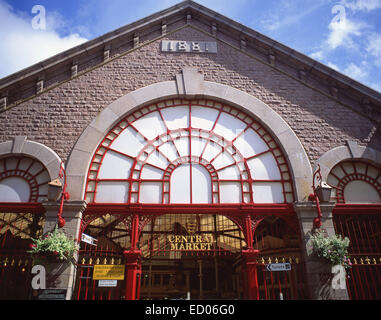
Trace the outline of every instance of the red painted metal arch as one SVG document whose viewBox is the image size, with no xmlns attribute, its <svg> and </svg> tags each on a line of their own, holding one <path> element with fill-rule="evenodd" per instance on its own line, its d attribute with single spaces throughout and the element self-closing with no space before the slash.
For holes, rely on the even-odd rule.
<svg viewBox="0 0 381 320">
<path fill-rule="evenodd" d="M 241 132 L 245 132 L 249 128 L 253 129 L 261 138 L 268 148 L 266 152 L 270 152 L 273 156 L 278 167 L 282 179 L 276 180 L 266 179 L 265 182 L 279 182 L 282 184 L 284 203 L 288 202 L 286 199 L 288 193 L 292 196 L 292 202 L 295 198 L 293 190 L 293 184 L 288 163 L 281 149 L 268 132 L 256 121 L 240 110 L 233 107 L 210 100 L 192 100 L 170 99 L 163 102 L 156 103 L 143 107 L 122 119 L 102 140 L 93 156 L 87 177 L 85 197 L 90 196 L 92 200 L 90 202 L 96 202 L 96 196 L 99 179 L 98 174 L 104 158 L 108 151 L 115 151 L 110 146 L 127 127 L 133 128 L 135 132 L 139 132 L 149 146 L 153 143 L 134 127 L 134 122 L 144 116 L 157 111 L 160 115 L 163 122 L 165 124 L 164 118 L 161 112 L 162 109 L 179 106 L 190 105 L 189 112 L 191 113 L 191 106 L 199 106 L 218 110 L 218 115 L 215 121 L 212 129 L 209 133 L 209 140 L 215 134 L 213 131 L 222 113 L 226 113 L 246 123 L 246 128 Z M 135 158 L 119 152 L 118 153 L 127 157 L 133 160 L 130 177 L 124 180 L 129 181 L 129 187 L 128 202 L 131 202 L 132 186 L 132 182 L 138 182 L 140 191 L 140 179 L 133 179 L 132 174 L 139 158 L 138 154 Z M 245 166 L 245 170 L 248 175 L 248 179 L 241 180 L 241 183 L 247 182 L 249 185 L 250 203 L 253 203 L 252 194 L 252 182 L 256 180 L 251 177 L 246 161 L 252 158 L 262 155 L 262 152 L 247 159 L 241 156 Z M 204 131 L 200 128 L 192 128 L 191 120 L 188 128 L 177 129 L 171 131 L 167 126 L 167 131 L 165 135 L 178 131 L 188 131 L 189 140 L 197 132 Z M 291 184 L 291 191 L 285 191 L 285 183 Z M 88 187 L 90 182 L 95 182 L 95 186 L 92 190 Z M 138 153 L 142 154 L 147 147 L 147 145 Z M 241 188 L 242 192 L 242 203 L 244 203 L 243 198 L 243 188 Z M 217 109 L 216 104 L 222 105 Z M 170 140 L 175 138 L 170 136 Z M 155 137 L 155 141 L 159 138 Z M 189 146 L 191 149 L 191 142 Z"/>
</svg>

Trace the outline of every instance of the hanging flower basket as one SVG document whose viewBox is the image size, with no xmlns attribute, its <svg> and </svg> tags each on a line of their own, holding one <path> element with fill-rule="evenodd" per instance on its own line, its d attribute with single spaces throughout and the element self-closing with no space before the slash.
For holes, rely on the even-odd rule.
<svg viewBox="0 0 381 320">
<path fill-rule="evenodd" d="M 311 236 L 313 251 L 317 256 L 324 259 L 328 261 L 333 265 L 341 265 L 345 268 L 351 268 L 351 263 L 348 257 L 348 249 L 350 241 L 349 238 L 345 237 L 344 238 L 340 235 L 335 235 L 328 237 L 323 234 L 319 232 Z"/>
<path fill-rule="evenodd" d="M 40 239 L 32 239 L 33 242 L 30 246 L 31 250 L 28 252 L 33 255 L 36 260 L 46 260 L 54 262 L 59 262 L 70 261 L 73 259 L 75 251 L 79 249 L 78 245 L 75 240 L 70 238 L 64 233 L 56 228 L 53 232 L 50 232 L 46 235 Z"/>
</svg>

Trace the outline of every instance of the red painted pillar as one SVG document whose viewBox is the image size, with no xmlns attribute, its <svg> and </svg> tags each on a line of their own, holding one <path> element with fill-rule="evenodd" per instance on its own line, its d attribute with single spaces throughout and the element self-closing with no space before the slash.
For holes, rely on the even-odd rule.
<svg viewBox="0 0 381 320">
<path fill-rule="evenodd" d="M 137 249 L 138 238 L 139 216 L 137 213 L 132 216 L 131 231 L 131 249 L 124 251 L 125 258 L 126 262 L 126 289 L 125 300 L 139 300 L 140 290 L 141 266 L 140 257 L 141 259 L 141 251 Z"/>
<path fill-rule="evenodd" d="M 259 300 L 259 290 L 257 274 L 257 268 L 258 264 L 257 261 L 257 257 L 259 253 L 259 250 L 251 249 L 241 251 L 244 261 L 244 269 L 246 273 L 246 277 L 243 278 L 247 281 L 245 283 L 247 299 L 252 300 Z"/>
<path fill-rule="evenodd" d="M 126 261 L 126 289 L 125 300 L 138 300 L 139 298 L 140 289 L 141 267 L 140 259 L 141 255 L 141 250 L 125 250 L 124 253 Z"/>
</svg>

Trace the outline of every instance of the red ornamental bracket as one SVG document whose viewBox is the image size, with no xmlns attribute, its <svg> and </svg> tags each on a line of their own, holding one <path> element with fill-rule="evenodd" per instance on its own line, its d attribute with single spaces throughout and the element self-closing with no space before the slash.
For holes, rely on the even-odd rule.
<svg viewBox="0 0 381 320">
<path fill-rule="evenodd" d="M 63 166 L 63 164 L 61 161 L 60 173 L 59 171 L 59 176 L 62 180 L 63 177 L 64 181 L 63 190 L 61 195 L 60 206 L 59 211 L 57 215 L 58 227 L 61 228 L 66 224 L 65 220 L 62 216 L 63 209 L 63 205 L 64 201 L 69 199 L 70 197 L 69 193 L 67 192 L 66 191 L 67 186 L 66 179 L 66 172 Z"/>
<path fill-rule="evenodd" d="M 321 227 L 322 212 L 321 211 L 320 205 L 319 198 L 317 195 L 315 184 L 315 180 L 318 180 L 321 184 L 322 179 L 320 167 L 320 165 L 318 165 L 318 169 L 315 172 L 313 176 L 313 184 L 312 186 L 313 190 L 313 194 L 310 194 L 309 197 L 309 201 L 315 201 L 316 203 L 318 214 L 318 216 L 314 219 L 313 223 L 315 228 L 318 229 Z"/>
</svg>

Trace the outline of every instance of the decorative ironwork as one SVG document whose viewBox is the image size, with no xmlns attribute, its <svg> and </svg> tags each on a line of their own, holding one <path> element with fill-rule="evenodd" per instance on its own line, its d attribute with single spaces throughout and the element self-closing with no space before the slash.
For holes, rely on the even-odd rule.
<svg viewBox="0 0 381 320">
<path fill-rule="evenodd" d="M 29 190 L 29 198 L 19 202 L 40 202 L 47 198 L 47 185 L 50 180 L 49 175 L 45 167 L 38 161 L 34 159 L 26 157 L 16 156 L 13 156 L 1 159 L 0 160 L 0 183 L 6 179 L 11 178 L 19 178 L 26 182 L 28 186 Z M 9 202 L 14 200 L 8 200 L 2 197 L 2 202 Z"/>
<path fill-rule="evenodd" d="M 61 161 L 60 168 L 59 176 L 62 180 L 63 177 L 64 181 L 63 188 L 61 196 L 60 203 L 59 211 L 57 215 L 58 227 L 61 228 L 65 225 L 65 220 L 62 216 L 63 208 L 64 201 L 69 199 L 70 197 L 69 193 L 67 192 L 66 191 L 67 186 L 66 175 L 66 171 L 62 162 Z"/>
<path fill-rule="evenodd" d="M 263 185 L 274 190 L 282 196 L 282 200 L 267 201 L 281 203 L 289 203 L 294 201 L 293 189 L 287 161 L 277 143 L 261 125 L 238 109 L 210 100 L 189 100 L 173 99 L 145 106 L 124 118 L 107 134 L 95 152 L 89 169 L 86 187 L 86 200 L 90 203 L 112 202 L 117 203 L 152 203 L 171 204 L 176 202 L 173 198 L 174 191 L 171 187 L 171 180 L 176 169 L 189 164 L 190 180 L 190 190 L 189 203 L 201 203 L 196 199 L 192 199 L 192 174 L 201 174 L 204 169 L 210 175 L 210 197 L 208 202 L 215 204 L 230 202 L 239 203 L 255 203 L 255 196 L 272 193 L 255 192 L 254 187 L 259 189 Z M 124 167 L 129 176 L 116 176 L 114 172 L 105 171 L 108 165 L 115 162 Z M 106 188 L 126 190 L 125 195 L 118 193 L 123 198 L 103 200 Z M 245 133 L 256 141 L 256 150 L 245 152 Z M 225 200 L 221 197 L 229 197 L 228 187 L 235 190 L 239 186 L 240 197 L 234 200 Z M 252 167 L 255 161 L 255 168 L 274 167 L 275 172 L 260 173 L 260 169 L 253 172 Z M 229 120 L 242 129 L 232 134 L 231 129 L 223 122 Z M 127 150 L 118 143 L 130 138 L 130 145 L 137 145 Z M 199 120 L 200 110 L 205 110 L 208 116 Z M 179 113 L 175 121 L 171 112 Z M 150 199 L 142 195 L 146 189 Z M 154 132 L 153 123 L 159 128 Z M 158 194 L 161 198 L 151 198 Z M 154 190 L 151 194 L 148 190 Z"/>
<path fill-rule="evenodd" d="M 316 203 L 317 210 L 318 214 L 316 218 L 313 221 L 314 226 L 317 230 L 318 229 L 321 227 L 321 222 L 322 214 L 320 206 L 320 202 L 318 197 L 316 191 L 315 181 L 318 180 L 321 184 L 322 180 L 320 165 L 318 165 L 318 167 L 316 171 L 314 172 L 313 177 L 313 184 L 312 186 L 313 192 L 314 193 L 309 195 L 309 200 L 311 201 L 315 201 Z"/>
<path fill-rule="evenodd" d="M 333 199 L 338 203 L 346 203 L 344 195 L 344 190 L 349 183 L 353 181 L 362 181 L 372 186 L 377 193 L 381 200 L 381 185 L 380 181 L 381 173 L 381 169 L 369 163 L 363 161 L 357 160 L 359 161 L 345 161 L 340 163 L 334 167 L 331 171 L 328 176 L 327 183 L 332 187 L 334 192 Z"/>
<path fill-rule="evenodd" d="M 338 215 L 334 210 L 334 224 L 336 232 L 350 239 L 349 256 L 349 260 L 352 267 L 347 272 L 347 286 L 350 299 L 381 299 L 381 217 L 379 213 L 369 214 L 364 213 L 354 214 L 351 210 L 346 215 L 342 206 Z"/>
</svg>

